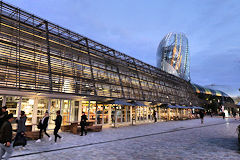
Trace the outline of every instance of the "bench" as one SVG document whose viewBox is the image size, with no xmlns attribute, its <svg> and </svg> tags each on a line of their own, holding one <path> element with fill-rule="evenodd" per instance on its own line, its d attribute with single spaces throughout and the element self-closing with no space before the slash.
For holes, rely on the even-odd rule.
<svg viewBox="0 0 240 160">
<path fill-rule="evenodd" d="M 88 131 L 94 132 L 98 132 L 102 131 L 102 125 L 95 125 L 91 126 L 87 126 L 84 128 Z M 77 130 L 74 134 L 79 134 L 81 131 L 81 126 L 79 126 L 78 125 Z"/>
<path fill-rule="evenodd" d="M 102 125 L 94 125 L 94 122 L 87 122 L 86 130 L 89 131 L 96 132 L 100 132 L 102 129 Z M 81 131 L 81 127 L 79 123 L 77 122 L 72 122 L 70 126 L 70 132 L 74 134 L 79 134 Z"/>
<path fill-rule="evenodd" d="M 32 125 L 26 125 L 25 136 L 27 139 L 36 140 L 39 138 L 39 131 L 32 131 Z M 14 130 L 13 135 L 13 140 L 15 138 L 17 133 L 16 130 Z M 43 137 L 43 135 L 40 136 Z"/>
<path fill-rule="evenodd" d="M 63 125 L 65 126 L 61 126 L 61 131 L 66 132 L 71 131 L 71 125 Z"/>
</svg>

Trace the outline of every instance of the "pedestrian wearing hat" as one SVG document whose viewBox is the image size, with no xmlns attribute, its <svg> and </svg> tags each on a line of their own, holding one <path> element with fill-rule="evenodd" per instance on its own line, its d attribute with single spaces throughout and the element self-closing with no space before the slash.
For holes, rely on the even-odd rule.
<svg viewBox="0 0 240 160">
<path fill-rule="evenodd" d="M 0 130 L 0 159 L 2 159 L 4 155 L 4 159 L 8 160 L 10 157 L 13 151 L 13 146 L 11 145 L 12 141 L 12 127 L 11 122 L 14 120 L 13 115 L 14 114 L 10 114 L 7 116 L 7 120 L 3 122 L 3 123 Z"/>
</svg>

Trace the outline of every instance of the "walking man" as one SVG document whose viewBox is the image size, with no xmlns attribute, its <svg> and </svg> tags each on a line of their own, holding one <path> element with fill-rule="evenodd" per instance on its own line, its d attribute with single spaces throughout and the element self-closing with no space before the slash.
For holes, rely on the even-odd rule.
<svg viewBox="0 0 240 160">
<path fill-rule="evenodd" d="M 49 116 L 48 112 L 46 111 L 45 115 L 40 121 L 38 125 L 38 127 L 40 130 L 39 135 L 39 139 L 35 142 L 41 142 L 41 138 L 42 132 L 43 130 L 46 136 L 47 135 L 49 139 L 50 142 L 51 140 L 52 139 L 46 131 L 48 126 Z"/>
<path fill-rule="evenodd" d="M 199 112 L 201 120 L 201 124 L 203 124 L 204 116 L 204 111 L 200 111 L 200 114 Z"/>
<path fill-rule="evenodd" d="M 83 133 L 84 131 L 86 136 L 87 134 L 87 132 L 85 128 L 86 124 L 87 119 L 88 120 L 85 114 L 85 112 L 82 112 L 83 115 L 81 116 L 81 120 L 80 124 L 81 128 L 81 135 L 79 136 L 83 136 Z"/>
<path fill-rule="evenodd" d="M 10 157 L 13 151 L 13 146 L 11 145 L 12 141 L 12 127 L 11 122 L 14 120 L 13 115 L 14 114 L 10 114 L 7 116 L 7 120 L 3 122 L 3 123 L 0 130 L 0 159 L 2 159 L 4 155 L 4 159 L 8 160 Z"/>
<path fill-rule="evenodd" d="M 55 123 L 54 133 L 55 137 L 55 144 L 57 142 L 57 138 L 61 138 L 59 139 L 63 138 L 59 135 L 58 136 L 58 132 L 61 127 L 62 120 L 62 116 L 60 114 L 60 110 L 59 110 L 56 112 L 57 116 L 55 120 L 54 119 Z"/>
<path fill-rule="evenodd" d="M 223 110 L 222 114 L 224 120 L 225 118 L 225 112 Z"/>
<path fill-rule="evenodd" d="M 154 109 L 153 114 L 155 124 L 157 121 L 157 113 Z"/>
<path fill-rule="evenodd" d="M 7 108 L 5 105 L 4 107 L 0 107 L 0 129 L 1 127 L 3 123 L 3 122 L 7 120 L 8 112 L 7 113 Z"/>
</svg>

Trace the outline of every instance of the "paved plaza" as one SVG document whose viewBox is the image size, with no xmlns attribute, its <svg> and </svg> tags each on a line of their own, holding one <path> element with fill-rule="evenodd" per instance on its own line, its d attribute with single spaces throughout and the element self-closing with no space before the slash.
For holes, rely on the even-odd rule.
<svg viewBox="0 0 240 160">
<path fill-rule="evenodd" d="M 121 159 L 119 160 L 144 159 L 148 160 L 151 159 L 211 159 L 228 159 L 235 160 L 240 159 L 240 152 L 238 146 L 236 128 L 240 124 L 240 120 L 215 118 L 206 117 L 204 124 L 200 124 L 200 119 L 180 121 L 173 121 L 156 123 L 132 126 L 116 128 L 109 128 L 105 129 L 101 132 L 93 132 L 85 136 L 74 135 L 69 133 L 60 133 L 63 135 L 64 139 L 56 144 L 52 142 L 48 142 L 46 136 L 44 142 L 36 143 L 33 141 L 29 141 L 26 150 L 22 150 L 15 148 L 13 156 L 11 159 L 16 160 L 24 159 L 25 160 L 50 160 L 57 159 L 66 160 L 95 159 L 102 160 L 100 159 L 108 160 Z"/>
</svg>

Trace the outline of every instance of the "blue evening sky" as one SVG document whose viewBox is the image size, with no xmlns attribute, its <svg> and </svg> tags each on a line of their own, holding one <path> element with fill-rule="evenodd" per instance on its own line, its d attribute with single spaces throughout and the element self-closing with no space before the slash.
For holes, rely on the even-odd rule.
<svg viewBox="0 0 240 160">
<path fill-rule="evenodd" d="M 80 34 L 143 61 L 156 67 L 156 51 L 159 43 L 164 36 L 170 32 L 181 32 L 185 33 L 189 41 L 189 48 L 191 60 L 190 69 L 192 82 L 205 86 L 213 84 L 217 88 L 235 95 L 240 95 L 238 88 L 240 88 L 240 0 L 4 0 L 7 2 L 20 8 Z"/>
</svg>

